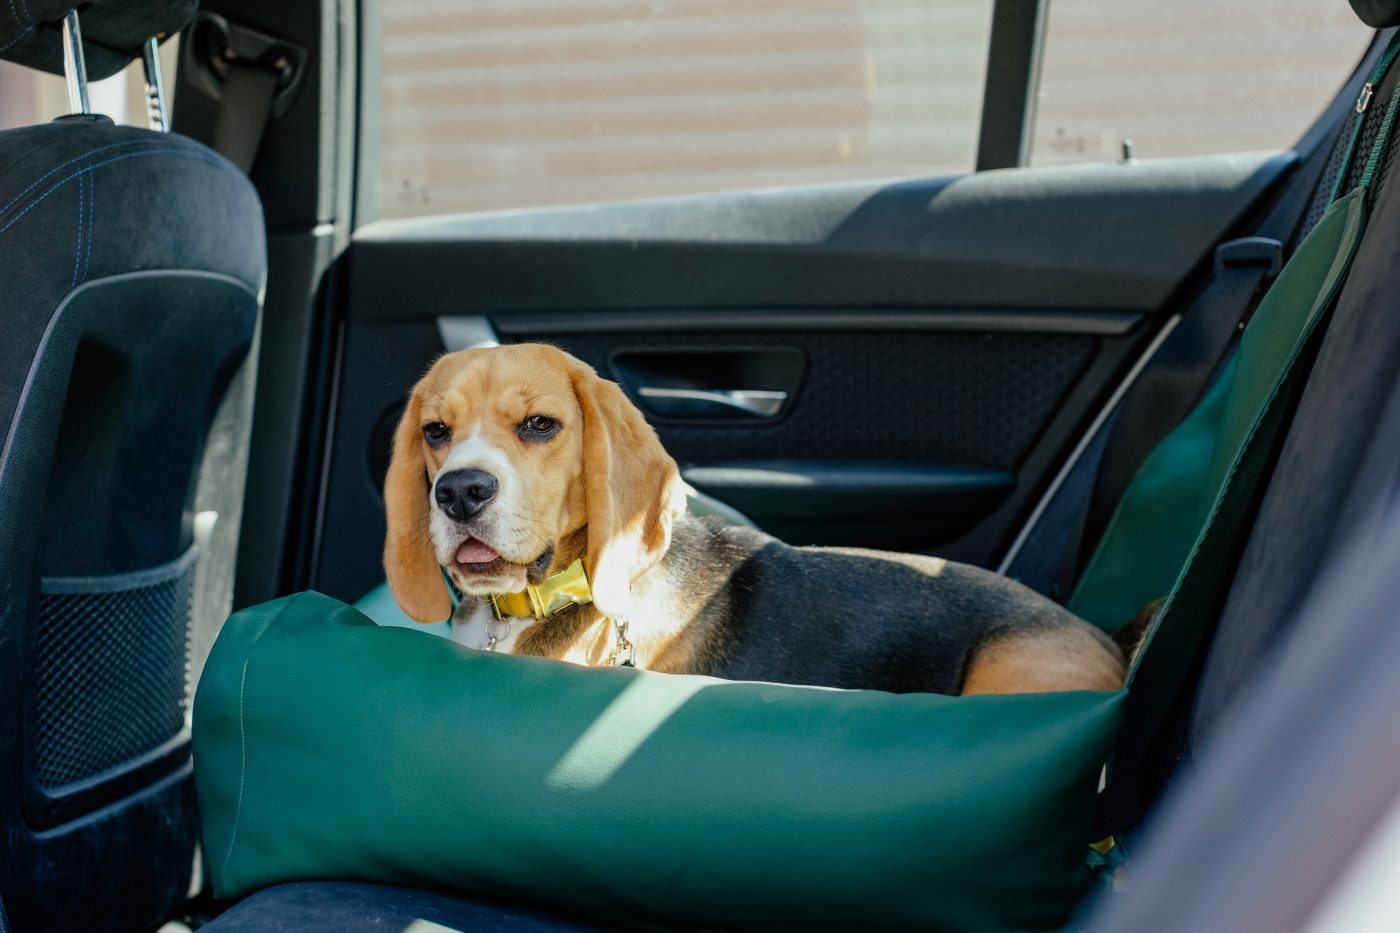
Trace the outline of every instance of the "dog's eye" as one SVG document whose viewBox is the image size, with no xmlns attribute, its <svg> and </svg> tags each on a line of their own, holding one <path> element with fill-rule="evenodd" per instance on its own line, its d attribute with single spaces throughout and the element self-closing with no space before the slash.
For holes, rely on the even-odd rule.
<svg viewBox="0 0 1400 933">
<path fill-rule="evenodd" d="M 430 445 L 436 446 L 446 441 L 450 436 L 450 430 L 443 422 L 430 422 L 422 426 L 422 431 L 425 438 Z"/>
<path fill-rule="evenodd" d="M 522 438 L 532 440 L 540 440 L 547 439 L 557 433 L 559 429 L 559 424 L 556 419 L 545 415 L 533 415 L 524 419 L 519 426 L 519 432 Z"/>
</svg>

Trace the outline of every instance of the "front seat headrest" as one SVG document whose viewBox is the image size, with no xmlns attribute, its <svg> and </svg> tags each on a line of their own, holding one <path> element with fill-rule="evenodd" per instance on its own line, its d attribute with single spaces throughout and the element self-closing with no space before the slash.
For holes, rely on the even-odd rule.
<svg viewBox="0 0 1400 933">
<path fill-rule="evenodd" d="M 163 39 L 182 30 L 194 16 L 199 0 L 91 0 L 80 5 L 70 0 L 25 0 L 0 5 L 0 58 L 55 74 L 63 75 L 62 21 L 70 10 L 79 9 L 87 77 L 91 80 L 98 80 L 116 73 L 142 54 L 142 46 L 152 36 Z"/>
</svg>

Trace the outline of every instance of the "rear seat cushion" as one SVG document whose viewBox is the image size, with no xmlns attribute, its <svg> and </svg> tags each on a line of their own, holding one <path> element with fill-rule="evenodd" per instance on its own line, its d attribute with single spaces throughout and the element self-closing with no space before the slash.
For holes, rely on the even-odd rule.
<svg viewBox="0 0 1400 933">
<path fill-rule="evenodd" d="M 607 929 L 540 908 L 411 888 L 348 882 L 304 882 L 279 885 L 256 893 L 201 928 L 212 933 L 298 933 L 309 930 L 334 930 L 338 933 L 380 933 L 406 931 L 441 933 L 445 931 L 591 931 Z"/>
</svg>

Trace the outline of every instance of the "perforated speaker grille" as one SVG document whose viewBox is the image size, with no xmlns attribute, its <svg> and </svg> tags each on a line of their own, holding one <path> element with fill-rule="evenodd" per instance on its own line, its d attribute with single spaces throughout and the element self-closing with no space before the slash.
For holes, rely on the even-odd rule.
<svg viewBox="0 0 1400 933">
<path fill-rule="evenodd" d="M 189 632 L 195 553 L 193 548 L 176 561 L 150 570 L 116 576 L 47 578 L 42 581 L 36 637 L 36 659 L 32 714 L 34 743 L 31 771 L 38 785 L 48 790 L 89 778 L 149 753 L 178 735 L 184 727 L 189 697 Z"/>
</svg>

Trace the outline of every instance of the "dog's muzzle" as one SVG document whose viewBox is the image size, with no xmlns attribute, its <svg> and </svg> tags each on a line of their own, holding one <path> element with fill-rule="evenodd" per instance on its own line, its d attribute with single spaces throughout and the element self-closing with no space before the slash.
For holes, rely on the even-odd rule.
<svg viewBox="0 0 1400 933">
<path fill-rule="evenodd" d="M 439 508 L 450 518 L 458 522 L 463 522 L 480 514 L 485 507 L 498 491 L 498 482 L 495 476 L 482 470 L 462 469 L 439 476 L 434 486 L 434 498 Z"/>
</svg>

